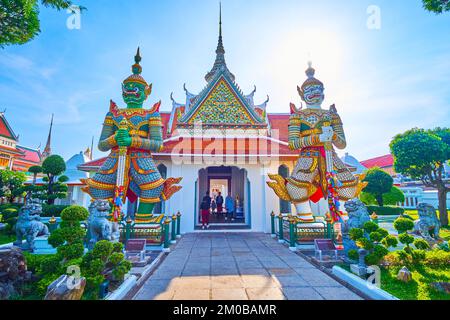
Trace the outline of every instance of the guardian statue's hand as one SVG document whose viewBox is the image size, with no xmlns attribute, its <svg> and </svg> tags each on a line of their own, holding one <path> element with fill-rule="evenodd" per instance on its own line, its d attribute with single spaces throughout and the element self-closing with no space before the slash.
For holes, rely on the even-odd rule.
<svg viewBox="0 0 450 320">
<path fill-rule="evenodd" d="M 131 136 L 130 136 L 128 131 L 124 129 L 119 129 L 116 134 L 115 138 L 118 145 L 119 146 L 123 146 L 128 147 L 131 145 L 132 141 Z"/>
<path fill-rule="evenodd" d="M 322 134 L 319 135 L 319 138 L 320 142 L 326 143 L 328 142 L 332 142 L 333 137 L 334 133 L 333 128 L 329 126 L 325 127 L 322 127 Z"/>
</svg>

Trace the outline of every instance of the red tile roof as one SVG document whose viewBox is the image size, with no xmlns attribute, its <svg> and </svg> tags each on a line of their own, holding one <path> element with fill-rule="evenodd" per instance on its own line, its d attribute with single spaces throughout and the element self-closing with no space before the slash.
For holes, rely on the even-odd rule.
<svg viewBox="0 0 450 320">
<path fill-rule="evenodd" d="M 298 155 L 298 151 L 291 151 L 286 144 L 288 141 L 288 129 L 290 114 L 268 114 L 270 125 L 272 130 L 273 138 L 238 138 L 210 140 L 206 139 L 202 141 L 198 139 L 186 138 L 176 138 L 170 139 L 170 134 L 167 133 L 168 124 L 170 120 L 170 112 L 160 112 L 163 125 L 163 137 L 166 141 L 164 144 L 164 149 L 159 153 L 153 153 L 154 159 L 170 157 L 174 153 L 190 154 L 201 155 L 205 153 L 212 154 L 230 154 L 230 150 L 226 149 L 232 146 L 233 150 L 231 154 L 248 156 L 256 154 L 267 155 L 279 155 L 283 158 L 292 158 Z M 106 161 L 106 156 L 86 163 L 80 166 L 79 169 L 87 171 L 96 170 Z M 212 151 L 214 144 L 223 150 L 218 151 L 216 150 Z M 278 137 L 273 131 L 278 130 Z"/>
<path fill-rule="evenodd" d="M 29 162 L 35 163 L 36 165 L 40 163 L 41 159 L 41 156 L 39 151 L 37 150 L 21 146 L 17 146 L 17 149 L 23 152 L 25 154 L 18 159 Z"/>
<path fill-rule="evenodd" d="M 17 140 L 17 137 L 10 126 L 9 125 L 6 119 L 2 113 L 0 116 L 0 135 L 14 140 Z"/>
<path fill-rule="evenodd" d="M 361 164 L 367 168 L 379 167 L 380 168 L 392 167 L 394 164 L 394 160 L 393 156 L 390 154 L 363 161 L 361 161 Z"/>
<path fill-rule="evenodd" d="M 282 141 L 288 142 L 289 136 L 288 130 L 290 114 L 268 114 L 269 121 L 272 129 L 273 130 L 278 130 L 278 139 Z M 272 131 L 272 135 L 274 135 L 274 132 Z"/>
</svg>

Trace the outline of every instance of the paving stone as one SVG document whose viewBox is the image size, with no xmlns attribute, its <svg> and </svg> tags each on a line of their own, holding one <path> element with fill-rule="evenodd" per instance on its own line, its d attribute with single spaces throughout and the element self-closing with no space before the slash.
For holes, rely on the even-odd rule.
<svg viewBox="0 0 450 320">
<path fill-rule="evenodd" d="M 285 300 L 286 298 L 283 293 L 279 288 L 269 288 L 265 287 L 263 288 L 248 288 L 247 287 L 246 292 L 249 298 L 249 300 Z"/>
<path fill-rule="evenodd" d="M 210 276 L 200 276 L 182 277 L 184 276 L 173 279 L 170 283 L 169 286 L 171 290 L 179 290 L 180 288 L 191 289 L 210 289 L 211 287 L 211 280 Z"/>
<path fill-rule="evenodd" d="M 241 277 L 244 287 L 249 288 L 255 288 L 274 287 L 278 287 L 278 283 L 270 276 L 258 275 L 241 275 Z"/>
<path fill-rule="evenodd" d="M 172 278 L 180 276 L 182 273 L 182 271 L 180 270 L 174 270 L 160 269 L 158 268 L 151 276 L 151 278 L 156 280 L 156 279 L 160 280 L 165 279 L 172 279 Z"/>
<path fill-rule="evenodd" d="M 288 276 L 282 275 L 278 275 L 273 277 L 273 278 L 282 288 L 289 287 L 308 287 L 310 286 L 304 279 L 297 275 L 291 276 L 293 275 L 286 275 Z"/>
<path fill-rule="evenodd" d="M 262 260 L 261 263 L 265 268 L 289 268 L 289 266 L 284 262 L 280 260 Z"/>
<path fill-rule="evenodd" d="M 303 271 L 298 273 L 305 281 L 306 281 L 312 286 L 316 287 L 320 286 L 331 287 L 342 287 L 342 285 L 324 273 L 317 269 L 299 269 Z"/>
<path fill-rule="evenodd" d="M 241 276 L 237 275 L 231 275 L 229 276 L 211 276 L 211 288 L 243 288 L 244 286 L 243 282 L 242 281 Z"/>
<path fill-rule="evenodd" d="M 192 276 L 209 276 L 210 272 L 210 268 L 186 268 L 182 271 L 181 276 L 185 277 Z"/>
<path fill-rule="evenodd" d="M 181 290 L 175 290 L 173 297 L 173 300 L 209 300 L 210 298 L 210 289 L 183 289 Z"/>
<path fill-rule="evenodd" d="M 294 276 L 298 274 L 293 270 L 294 269 L 289 268 L 268 268 L 267 270 L 271 275 L 280 276 L 287 276 L 289 275 Z"/>
<path fill-rule="evenodd" d="M 211 291 L 212 300 L 248 300 L 248 297 L 246 292 L 245 289 L 236 288 L 230 289 L 214 289 L 214 287 Z"/>
<path fill-rule="evenodd" d="M 241 275 L 255 275 L 268 276 L 270 275 L 266 269 L 262 268 L 253 268 L 249 269 L 245 268 L 243 269 L 239 268 L 239 271 Z"/>
<path fill-rule="evenodd" d="M 283 287 L 282 290 L 288 300 L 323 300 L 323 297 L 316 291 L 313 288 L 309 287 Z"/>
<path fill-rule="evenodd" d="M 241 269 L 250 269 L 263 268 L 263 266 L 260 262 L 256 261 L 244 261 L 237 262 L 238 268 Z"/>
<path fill-rule="evenodd" d="M 319 292 L 326 300 L 362 300 L 362 298 L 348 289 L 344 287 L 315 287 L 315 290 Z"/>
<path fill-rule="evenodd" d="M 278 243 L 267 234 L 251 233 L 238 233 L 208 234 L 196 233 L 184 235 L 180 241 L 161 263 L 134 298 L 139 300 L 152 299 L 173 299 L 177 300 L 192 299 L 240 300 L 251 299 L 297 299 L 301 300 L 316 299 L 342 299 L 347 300 L 360 299 L 360 297 L 346 288 L 295 253 L 290 252 L 286 246 Z"/>
<path fill-rule="evenodd" d="M 212 268 L 210 272 L 211 276 L 229 275 L 239 275 L 238 269 L 236 268 Z"/>
</svg>

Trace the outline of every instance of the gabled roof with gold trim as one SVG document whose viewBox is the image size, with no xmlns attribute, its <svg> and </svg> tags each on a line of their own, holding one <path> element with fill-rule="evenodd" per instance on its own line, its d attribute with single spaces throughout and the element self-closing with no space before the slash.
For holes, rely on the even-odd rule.
<svg viewBox="0 0 450 320">
<path fill-rule="evenodd" d="M 191 108 L 178 120 L 177 127 L 191 127 L 197 122 L 201 121 L 203 126 L 222 127 L 266 127 L 268 123 L 255 111 L 253 107 L 249 105 L 248 101 L 234 81 L 232 81 L 226 72 L 218 72 L 212 81 L 210 81 L 203 91 L 196 97 Z"/>
</svg>

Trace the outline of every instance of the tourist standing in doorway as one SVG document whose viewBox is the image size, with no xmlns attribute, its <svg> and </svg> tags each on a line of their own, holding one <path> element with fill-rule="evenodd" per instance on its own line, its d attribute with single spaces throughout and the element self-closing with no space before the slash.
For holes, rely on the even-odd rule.
<svg viewBox="0 0 450 320">
<path fill-rule="evenodd" d="M 209 228 L 209 218 L 211 203 L 211 197 L 209 196 L 209 192 L 207 191 L 205 196 L 204 196 L 200 207 L 201 211 L 202 229 Z"/>
<path fill-rule="evenodd" d="M 216 211 L 217 207 L 216 202 L 213 198 L 211 201 L 211 213 L 214 214 L 218 211 Z"/>
<path fill-rule="evenodd" d="M 235 212 L 234 204 L 234 200 L 230 194 L 228 194 L 225 200 L 225 204 L 226 214 L 225 220 L 229 219 L 232 221 L 234 221 L 234 210 Z"/>
<path fill-rule="evenodd" d="M 217 212 L 218 214 L 222 214 L 223 212 L 223 206 L 224 200 L 221 194 L 221 192 L 219 192 L 217 198 L 216 196 Z"/>
</svg>

